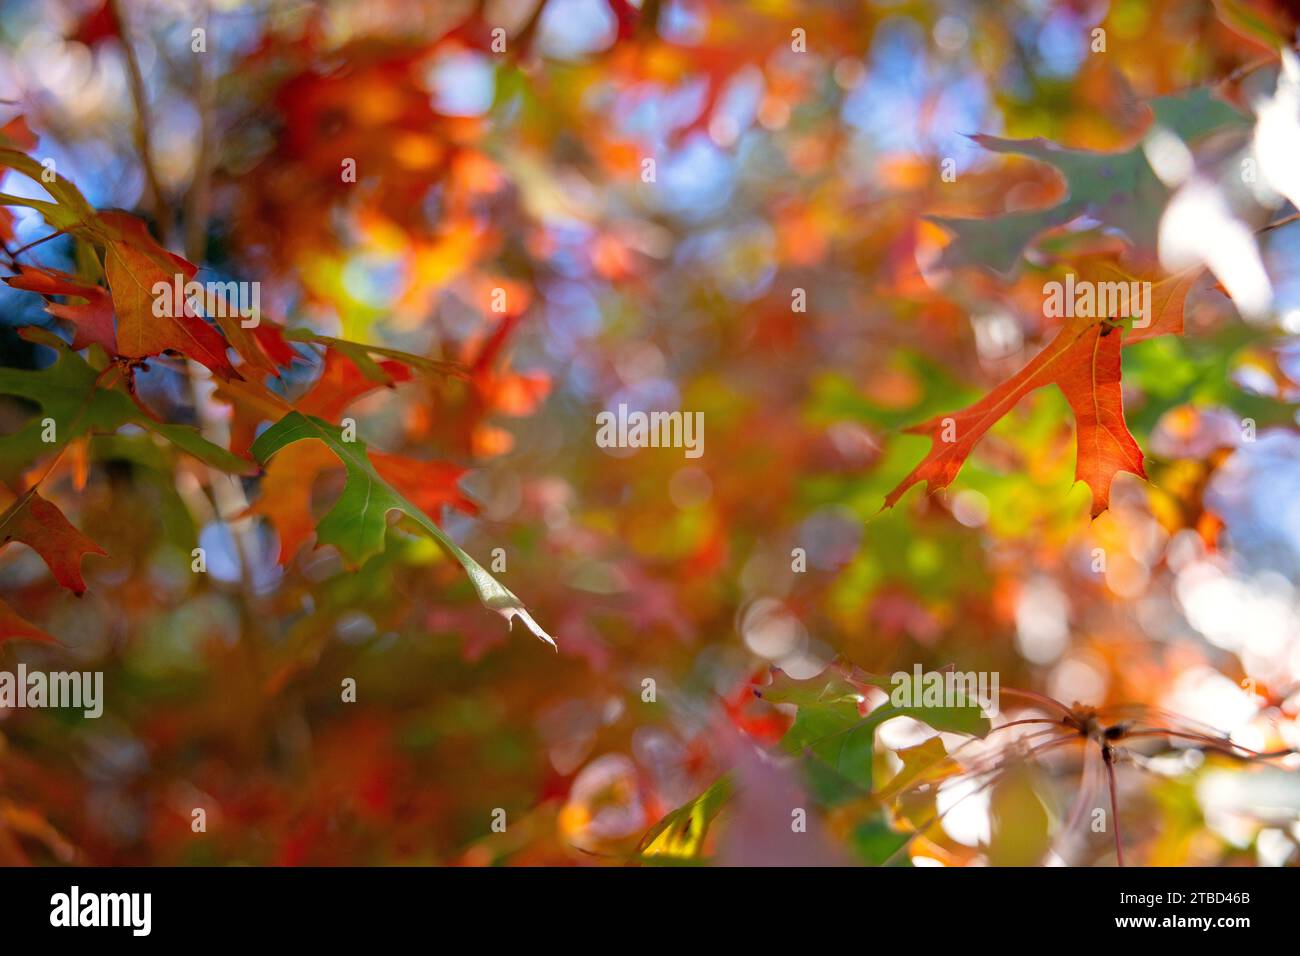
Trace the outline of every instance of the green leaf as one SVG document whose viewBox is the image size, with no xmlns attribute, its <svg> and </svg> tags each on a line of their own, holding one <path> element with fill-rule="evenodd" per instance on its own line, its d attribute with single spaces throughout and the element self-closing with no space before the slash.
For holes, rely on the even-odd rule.
<svg viewBox="0 0 1300 956">
<path fill-rule="evenodd" d="M 939 731 L 984 737 L 991 725 L 978 706 L 917 706 L 897 707 L 890 703 L 883 704 L 864 717 L 859 716 L 857 694 L 849 683 L 840 678 L 819 678 L 809 682 L 793 681 L 783 675 L 771 687 L 763 689 L 762 698 L 776 702 L 793 702 L 800 706 L 795 720 L 779 745 L 785 752 L 811 754 L 851 785 L 869 794 L 873 789 L 874 733 L 885 721 L 902 716 L 911 717 Z M 838 794 L 823 776 L 817 779 L 819 792 L 837 799 L 851 793 Z"/>
<path fill-rule="evenodd" d="M 905 857 L 899 857 L 899 851 L 912 839 L 913 835 L 893 828 L 883 816 L 877 816 L 860 824 L 852 831 L 851 844 L 854 850 L 870 865 L 879 866 L 889 863 L 898 866 L 908 866 L 911 862 Z"/>
<path fill-rule="evenodd" d="M 285 330 L 284 337 L 291 341 L 310 343 L 332 348 L 348 357 L 366 377 L 373 381 L 387 383 L 390 377 L 371 356 L 377 355 L 397 361 L 419 372 L 432 376 L 449 376 L 463 379 L 469 377 L 466 368 L 459 363 L 437 360 L 396 349 L 356 342 L 319 334 L 304 328 Z"/>
<path fill-rule="evenodd" d="M 1060 203 L 1049 208 L 974 219 L 930 218 L 956 237 L 943 254 L 947 266 L 974 264 L 1006 275 L 1014 271 L 1026 246 L 1041 232 L 1069 222 L 1085 214 L 1123 232 L 1131 242 L 1143 249 L 1154 249 L 1160 216 L 1170 193 L 1152 171 L 1140 143 L 1123 152 L 1102 152 L 1066 148 L 1042 138 L 1015 140 L 977 134 L 972 140 L 991 151 L 1034 158 L 1058 168 L 1066 182 L 1067 195 Z M 1155 98 L 1149 102 L 1155 123 L 1187 142 L 1220 129 L 1247 127 L 1249 119 L 1212 95 L 1208 88 L 1198 88 L 1180 95 Z"/>
<path fill-rule="evenodd" d="M 943 732 L 963 734 L 979 737 L 983 737 L 992 728 L 989 719 L 984 716 L 978 705 L 962 706 L 921 706 L 895 707 L 891 704 L 886 704 L 872 712 L 870 716 L 880 715 L 881 722 L 900 716 L 907 716 L 926 724 L 936 730 Z"/>
<path fill-rule="evenodd" d="M 0 393 L 26 399 L 38 405 L 42 411 L 13 434 L 0 436 L 0 477 L 12 482 L 30 463 L 74 439 L 90 433 L 113 433 L 126 424 L 133 424 L 160 435 L 198 459 L 222 471 L 238 474 L 255 474 L 254 464 L 203 438 L 195 427 L 158 422 L 142 411 L 127 394 L 115 388 L 102 387 L 100 373 L 54 336 L 37 333 L 28 336 L 55 349 L 56 361 L 47 368 L 38 370 L 0 368 Z M 46 419 L 54 420 L 53 443 L 43 440 L 48 433 Z"/>
<path fill-rule="evenodd" d="M 710 824 L 731 796 L 733 787 L 730 775 L 723 775 L 699 796 L 666 815 L 643 837 L 638 847 L 638 853 L 643 859 L 684 861 L 699 859 Z"/>
<path fill-rule="evenodd" d="M 918 745 L 896 751 L 896 755 L 902 762 L 903 766 L 888 782 L 881 790 L 880 796 L 883 801 L 891 800 L 908 788 L 917 783 L 930 780 L 943 775 L 943 770 L 948 761 L 948 754 L 941 738 L 936 736 L 929 738 Z"/>
<path fill-rule="evenodd" d="M 1048 813 L 1036 790 L 1034 777 L 1028 767 L 1016 766 L 997 780 L 991 791 L 989 812 L 991 828 L 991 841 L 988 848 L 990 863 L 995 866 L 1034 866 L 1041 862 L 1049 851 L 1051 844 Z"/>
<path fill-rule="evenodd" d="M 317 526 L 318 543 L 335 545 L 348 561 L 358 564 L 383 549 L 388 513 L 395 510 L 409 517 L 449 551 L 463 566 L 484 605 L 501 614 L 511 623 L 518 616 L 534 635 L 555 647 L 555 642 L 533 619 L 521 601 L 452 541 L 424 511 L 410 502 L 378 473 L 368 456 L 365 443 L 344 440 L 342 429 L 318 418 L 295 411 L 288 414 L 258 437 L 250 450 L 263 465 L 279 450 L 298 441 L 312 439 L 323 442 L 339 459 L 346 469 L 346 480 L 342 494 Z"/>
<path fill-rule="evenodd" d="M 1237 0 L 1214 0 L 1215 9 L 1219 19 L 1243 36 L 1257 41 L 1273 51 L 1289 46 L 1292 41 L 1279 32 L 1269 20 Z"/>
<path fill-rule="evenodd" d="M 96 211 L 72 183 L 57 174 L 51 180 L 45 167 L 33 158 L 18 150 L 0 147 L 0 167 L 14 169 L 40 185 L 54 199 L 53 203 L 5 194 L 0 197 L 0 205 L 20 205 L 37 210 L 51 226 L 61 230 L 77 227 L 90 227 L 97 215 Z"/>
<path fill-rule="evenodd" d="M 778 671 L 769 685 L 756 688 L 755 692 L 761 699 L 773 703 L 791 703 L 801 706 L 826 706 L 838 704 L 851 705 L 855 718 L 857 713 L 857 704 L 862 695 L 854 685 L 837 676 L 823 676 L 808 680 L 797 680 L 782 671 Z"/>
</svg>

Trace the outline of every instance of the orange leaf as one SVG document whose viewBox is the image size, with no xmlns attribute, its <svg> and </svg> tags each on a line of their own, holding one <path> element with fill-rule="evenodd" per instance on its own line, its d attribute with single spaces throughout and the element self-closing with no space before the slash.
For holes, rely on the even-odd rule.
<svg viewBox="0 0 1300 956">
<path fill-rule="evenodd" d="M 1094 518 L 1108 508 L 1111 483 L 1116 472 L 1125 471 L 1146 478 L 1142 451 L 1127 428 L 1122 405 L 1121 362 L 1122 330 L 1117 327 L 1098 324 L 1091 327 L 1079 337 L 1063 357 L 1061 373 L 1056 381 L 1070 404 L 1076 420 L 1076 442 L 1077 446 L 1076 479 L 1088 483 L 1093 495 L 1091 513 Z"/>
<path fill-rule="evenodd" d="M 215 398 L 230 405 L 232 412 L 230 422 L 230 449 L 235 455 L 246 456 L 252 443 L 256 437 L 257 427 L 264 421 L 276 421 L 294 408 L 286 400 L 257 381 L 243 379 L 218 382 L 214 392 Z"/>
<path fill-rule="evenodd" d="M 10 121 L 0 128 L 0 144 L 20 150 L 29 152 L 36 149 L 38 142 L 38 138 L 31 130 L 26 121 L 25 117 L 20 115 Z"/>
<path fill-rule="evenodd" d="M 284 448 L 266 465 L 259 497 L 247 511 L 266 518 L 276 530 L 280 543 L 279 562 L 287 564 L 315 530 L 316 520 L 311 511 L 311 499 L 314 481 L 322 473 L 343 468 L 338 458 L 321 442 L 299 442 Z M 370 451 L 369 456 L 378 472 L 413 503 L 436 518 L 444 504 L 468 514 L 478 513 L 477 505 L 462 493 L 456 484 L 466 469 L 442 461 L 419 461 L 399 455 Z"/>
<path fill-rule="evenodd" d="M 410 501 L 436 519 L 444 505 L 452 507 L 471 515 L 478 513 L 478 506 L 461 492 L 457 483 L 467 470 L 447 462 L 418 460 L 371 450 L 369 456 L 377 471 Z"/>
<path fill-rule="evenodd" d="M 28 545 L 39 553 L 59 583 L 79 596 L 87 589 L 79 567 L 85 554 L 106 554 L 106 552 L 72 526 L 57 507 L 39 496 L 33 488 L 17 498 L 0 518 L 0 530 L 3 534 L 0 547 L 12 541 L 18 541 Z"/>
<path fill-rule="evenodd" d="M 29 622 L 14 611 L 5 602 L 0 602 L 0 643 L 9 640 L 21 639 L 51 643 L 58 643 L 56 639 L 44 631 Z"/>
<path fill-rule="evenodd" d="M 1078 422 L 1076 479 L 1086 481 L 1093 493 L 1092 513 L 1094 517 L 1108 508 L 1110 486 L 1116 471 L 1128 471 L 1145 478 L 1141 451 L 1126 427 L 1122 407 L 1120 350 L 1123 344 L 1121 328 L 1104 322 L 1072 321 L 1025 367 L 965 410 L 934 418 L 907 431 L 931 436 L 930 454 L 886 497 L 885 506 L 891 508 L 912 485 L 924 480 L 931 492 L 950 485 L 979 439 L 1026 395 L 1044 385 L 1056 383 L 1068 400 Z"/>
<path fill-rule="evenodd" d="M 161 282 L 173 288 L 178 281 L 182 286 L 196 274 L 197 268 L 186 260 L 167 251 L 154 240 L 140 220 L 120 212 L 100 213 L 99 220 L 104 229 L 105 270 L 118 320 L 117 338 L 119 355 L 140 359 L 172 349 L 199 362 L 223 378 L 239 378 L 226 353 L 227 343 L 220 333 L 197 316 L 188 305 L 184 295 L 161 315 L 155 314 L 155 286 Z"/>
<path fill-rule="evenodd" d="M 1165 334 L 1182 334 L 1184 330 L 1184 315 L 1187 296 L 1195 283 L 1204 272 L 1204 267 L 1193 267 L 1153 283 L 1151 289 L 1151 322 L 1145 327 L 1134 327 L 1125 340 L 1124 345 Z"/>
<path fill-rule="evenodd" d="M 281 450 L 268 464 L 261 480 L 259 497 L 248 510 L 250 514 L 263 515 L 276 530 L 280 545 L 279 562 L 286 565 L 314 532 L 316 523 L 311 511 L 312 486 L 318 474 L 332 468 L 342 468 L 337 459 L 323 442 L 297 442 Z"/>
<path fill-rule="evenodd" d="M 376 363 L 389 378 L 388 382 L 374 380 L 366 376 L 351 359 L 331 348 L 326 354 L 321 375 L 308 392 L 294 406 L 305 415 L 312 415 L 333 422 L 356 400 L 382 387 L 390 387 L 394 383 L 411 379 L 411 372 L 399 362 L 388 360 Z"/>
<path fill-rule="evenodd" d="M 18 265 L 19 275 L 5 278 L 6 283 L 15 288 L 38 293 L 48 299 L 53 296 L 77 297 L 86 301 L 82 304 L 75 304 L 47 302 L 46 311 L 58 318 L 71 322 L 75 328 L 71 347 L 76 351 L 93 343 L 101 345 L 111 354 L 116 353 L 112 299 L 107 292 L 99 286 L 85 284 L 76 277 L 60 271 L 48 268 Z"/>
</svg>

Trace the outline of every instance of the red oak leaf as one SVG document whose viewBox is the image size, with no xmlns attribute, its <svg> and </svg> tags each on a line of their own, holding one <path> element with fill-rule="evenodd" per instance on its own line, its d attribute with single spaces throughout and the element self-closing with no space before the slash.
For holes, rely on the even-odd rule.
<svg viewBox="0 0 1300 956">
<path fill-rule="evenodd" d="M 323 443 L 301 442 L 281 450 L 268 464 L 262 479 L 260 496 L 248 513 L 262 515 L 275 527 L 280 543 L 279 561 L 283 564 L 291 560 L 305 541 L 313 534 L 317 523 L 311 509 L 312 488 L 317 477 L 323 473 L 342 470 L 339 460 Z M 441 461 L 418 461 L 403 456 L 370 451 L 369 456 L 378 472 L 413 503 L 436 518 L 444 504 L 471 515 L 477 513 L 478 506 L 461 492 L 456 484 L 466 469 Z"/>
<path fill-rule="evenodd" d="M 38 137 L 33 133 L 28 125 L 24 116 L 17 116 L 0 128 L 0 145 L 4 145 L 24 151 L 31 151 L 35 149 L 38 143 Z"/>
<path fill-rule="evenodd" d="M 365 375 L 352 359 L 332 348 L 326 354 L 321 375 L 310 389 L 296 404 L 296 408 L 305 414 L 319 417 L 332 422 L 337 420 L 344 410 L 356 400 L 377 389 L 408 380 L 412 377 L 409 369 L 398 361 L 388 360 L 376 363 L 389 381 L 379 380 Z"/>
<path fill-rule="evenodd" d="M 113 305 L 108 292 L 99 286 L 85 284 L 76 277 L 57 270 L 34 266 L 18 265 L 19 275 L 6 278 L 6 282 L 14 288 L 38 293 L 50 300 L 54 295 L 86 300 L 81 304 L 47 302 L 46 311 L 58 318 L 71 322 L 75 328 L 71 348 L 80 350 L 91 344 L 99 344 L 111 354 L 116 353 Z"/>
<path fill-rule="evenodd" d="M 142 221 L 123 213 L 110 211 L 98 216 L 105 246 L 105 270 L 118 320 L 117 335 L 118 353 L 126 357 L 141 358 L 173 350 L 199 362 L 222 378 L 239 378 L 227 355 L 227 343 L 219 332 L 196 315 L 188 304 L 184 295 L 170 294 L 170 308 L 156 308 L 159 298 L 154 291 L 160 282 L 174 290 L 194 277 L 198 270 L 192 263 L 167 251 L 152 238 Z"/>
<path fill-rule="evenodd" d="M 105 2 L 86 14 L 77 22 L 74 30 L 68 38 L 93 48 L 104 40 L 120 37 L 120 29 L 109 3 Z"/>
<path fill-rule="evenodd" d="M 911 433 L 929 435 L 933 446 L 924 460 L 886 497 L 885 506 L 891 508 L 912 485 L 923 480 L 931 492 L 945 487 L 954 479 L 978 440 L 1026 395 L 1044 385 L 1056 383 L 1068 399 L 1077 421 L 1077 454 L 1076 479 L 1085 481 L 1093 491 L 1092 516 L 1097 516 L 1109 506 L 1110 485 L 1116 472 L 1126 471 L 1145 478 L 1142 453 L 1126 426 L 1122 408 L 1120 351 L 1122 344 L 1122 328 L 1103 322 L 1076 320 L 1064 327 L 1053 341 L 1022 369 L 968 408 L 935 418 L 907 430 Z"/>
<path fill-rule="evenodd" d="M 457 483 L 467 469 L 443 461 L 421 461 L 398 455 L 384 453 L 371 450 L 368 455 L 379 473 L 413 503 L 436 518 L 445 504 L 469 515 L 478 514 L 478 505 L 460 491 Z"/>
<path fill-rule="evenodd" d="M 56 639 L 47 633 L 29 622 L 3 602 L 0 602 L 0 643 L 10 640 L 22 639 L 50 643 L 58 643 Z"/>
<path fill-rule="evenodd" d="M 0 548 L 12 541 L 19 541 L 33 548 L 43 559 L 58 582 L 78 595 L 84 593 L 86 586 L 81 573 L 81 561 L 86 554 L 106 554 L 106 552 L 74 527 L 57 507 L 39 496 L 32 488 L 16 499 L 0 518 Z"/>
</svg>

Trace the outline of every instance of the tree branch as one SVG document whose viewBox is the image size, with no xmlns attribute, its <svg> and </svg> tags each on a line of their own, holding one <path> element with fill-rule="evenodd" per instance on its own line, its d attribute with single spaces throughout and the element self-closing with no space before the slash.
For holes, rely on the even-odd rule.
<svg viewBox="0 0 1300 956">
<path fill-rule="evenodd" d="M 151 123 L 147 94 L 139 62 L 129 37 L 128 27 L 119 0 L 108 0 L 108 9 L 123 46 L 127 68 L 128 80 L 136 116 L 134 131 L 136 146 L 143 167 L 155 221 L 163 243 L 167 244 L 171 232 L 172 222 L 171 212 L 166 202 L 154 159 L 150 134 Z"/>
</svg>

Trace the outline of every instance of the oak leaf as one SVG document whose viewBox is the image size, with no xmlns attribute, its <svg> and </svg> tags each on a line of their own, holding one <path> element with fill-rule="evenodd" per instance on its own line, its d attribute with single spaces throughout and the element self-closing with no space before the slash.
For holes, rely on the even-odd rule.
<svg viewBox="0 0 1300 956">
<path fill-rule="evenodd" d="M 0 368 L 0 394 L 23 398 L 38 405 L 42 413 L 11 434 L 0 435 L 0 480 L 16 480 L 29 463 L 86 434 L 112 434 L 125 424 L 133 424 L 159 435 L 205 463 L 234 474 L 248 474 L 257 471 L 253 463 L 205 439 L 195 427 L 159 421 L 141 409 L 124 390 L 109 386 L 106 377 L 116 372 L 99 373 L 80 356 L 46 330 L 27 329 L 24 336 L 56 349 L 56 362 L 41 370 Z M 54 443 L 46 442 L 47 427 L 53 427 Z"/>
<path fill-rule="evenodd" d="M 54 637 L 29 622 L 3 602 L 0 602 L 0 643 L 9 640 L 23 639 L 47 643 L 58 643 Z"/>
<path fill-rule="evenodd" d="M 167 251 L 154 241 L 141 221 L 122 213 L 104 212 L 97 217 L 104 228 L 105 272 L 117 317 L 118 354 L 139 359 L 172 349 L 195 360 L 223 378 L 239 377 L 226 354 L 227 342 L 217 330 L 196 315 L 184 295 L 161 315 L 157 314 L 155 287 L 160 283 L 172 287 L 178 284 L 182 287 L 197 274 L 197 266 Z"/>
<path fill-rule="evenodd" d="M 323 443 L 344 465 L 347 477 L 342 494 L 316 526 L 318 544 L 333 544 L 350 564 L 356 565 L 382 550 L 389 512 L 398 511 L 407 516 L 444 547 L 463 566 L 484 606 L 503 615 L 509 623 L 518 616 L 533 634 L 553 647 L 556 641 L 534 621 L 523 602 L 464 551 L 430 517 L 387 479 L 362 442 L 346 440 L 341 429 L 327 422 L 293 411 L 262 433 L 252 447 L 253 455 L 266 464 L 279 452 L 300 441 L 311 439 Z"/>
<path fill-rule="evenodd" d="M 886 496 L 885 507 L 892 507 L 912 485 L 924 480 L 930 492 L 949 486 L 979 439 L 1026 395 L 1044 385 L 1056 384 L 1068 400 L 1077 424 L 1076 480 L 1086 481 L 1092 492 L 1092 516 L 1096 516 L 1108 508 L 1111 483 L 1116 473 L 1124 471 L 1146 478 L 1142 453 L 1124 421 L 1121 385 L 1122 326 L 1105 321 L 1072 320 L 1025 367 L 964 410 L 937 417 L 906 430 L 910 433 L 930 436 L 932 443 L 928 456 Z"/>
<path fill-rule="evenodd" d="M 86 554 L 105 555 L 105 551 L 74 527 L 56 506 L 42 498 L 33 487 L 19 496 L 0 517 L 0 548 L 14 540 L 26 544 L 35 550 L 43 559 L 59 584 L 80 596 L 87 587 L 81 573 L 81 562 Z"/>
<path fill-rule="evenodd" d="M 249 509 L 250 514 L 261 515 L 275 528 L 280 544 L 279 562 L 285 565 L 314 532 L 316 523 L 311 512 L 312 485 L 320 474 L 343 467 L 338 459 L 323 443 L 302 442 L 285 448 L 268 463 L 261 481 L 259 498 Z M 415 460 L 404 456 L 381 453 L 371 449 L 369 456 L 377 472 L 419 508 L 432 515 L 437 515 L 444 505 L 472 515 L 478 512 L 478 506 L 460 491 L 457 483 L 467 470 L 446 462 Z"/>
<path fill-rule="evenodd" d="M 1014 140 L 979 134 L 970 139 L 990 151 L 1027 157 L 1050 164 L 1059 172 L 1065 183 L 1065 193 L 1058 203 L 1044 209 L 1022 210 L 981 218 L 929 217 L 954 234 L 954 240 L 944 251 L 942 261 L 947 266 L 976 265 L 1004 275 L 1015 271 L 1026 248 L 1039 234 L 1087 216 L 1121 232 L 1135 248 L 1154 252 L 1158 222 L 1171 193 L 1150 168 L 1141 140 L 1119 152 L 1104 152 L 1064 147 L 1042 138 Z M 1197 88 L 1176 96 L 1158 97 L 1148 101 L 1153 123 L 1188 143 L 1216 131 L 1248 128 L 1248 118 L 1212 94 L 1208 88 Z"/>
<path fill-rule="evenodd" d="M 72 348 L 78 350 L 97 343 L 112 355 L 116 353 L 113 306 L 110 295 L 101 287 L 84 283 L 75 276 L 50 268 L 18 265 L 19 275 L 4 279 L 12 288 L 39 293 L 47 299 L 46 311 L 52 315 L 70 322 L 74 327 Z M 57 303 L 51 300 L 55 296 L 84 299 L 84 303 Z"/>
</svg>

